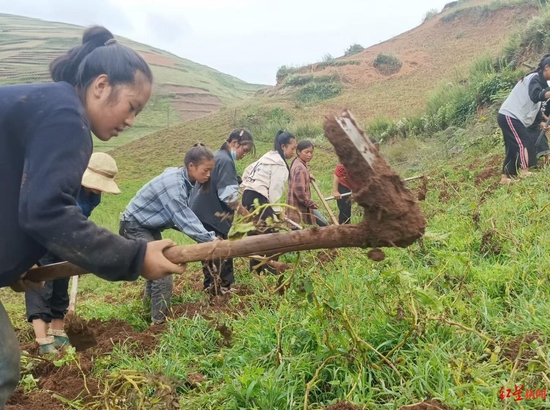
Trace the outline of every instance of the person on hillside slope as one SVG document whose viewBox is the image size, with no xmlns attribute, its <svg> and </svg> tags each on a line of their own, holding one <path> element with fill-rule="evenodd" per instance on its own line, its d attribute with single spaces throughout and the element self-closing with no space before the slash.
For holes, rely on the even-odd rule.
<svg viewBox="0 0 550 410">
<path fill-rule="evenodd" d="M 260 205 L 278 203 L 284 192 L 284 188 L 289 176 L 289 167 L 286 161 L 294 156 L 296 147 L 296 140 L 293 134 L 279 130 L 274 141 L 274 148 L 265 154 L 258 160 L 247 167 L 243 173 L 241 188 L 243 190 L 242 201 L 243 206 L 250 212 L 254 209 L 256 199 Z M 260 220 L 264 221 L 282 210 L 277 206 L 269 207 L 264 208 L 260 215 Z M 250 263 L 250 271 L 254 271 L 259 263 L 251 258 Z M 268 229 L 264 233 L 272 232 Z M 263 267 L 258 270 L 263 272 Z"/>
<path fill-rule="evenodd" d="M 150 243 L 128 240 L 97 226 L 83 215 L 76 203 L 83 176 L 92 154 L 92 134 L 106 142 L 132 124 L 149 99 L 152 87 L 152 74 L 150 68 L 139 54 L 127 47 L 117 43 L 112 34 L 103 27 L 92 27 L 84 32 L 82 44 L 56 59 L 50 66 L 53 83 L 16 85 L 0 87 L 0 171 L 3 195 L 0 210 L 0 287 L 11 286 L 13 290 L 22 291 L 37 285 L 25 279 L 25 274 L 48 250 L 61 258 L 84 268 L 104 279 L 134 281 L 141 275 L 149 280 L 158 279 L 172 273 L 183 273 L 186 267 L 173 264 L 164 257 L 163 250 L 175 244 L 169 240 Z M 2 409 L 18 383 L 20 374 L 20 354 L 18 340 L 4 308 L 0 302 L 0 407 Z"/>
<path fill-rule="evenodd" d="M 32 324 L 41 355 L 52 353 L 56 354 L 58 350 L 69 342 L 64 330 L 64 325 L 63 321 L 69 304 L 69 296 L 68 292 L 69 278 L 62 278 L 44 282 L 44 287 L 28 290 L 25 294 L 25 299 L 27 320 Z M 93 210 L 100 204 L 102 193 L 120 194 L 120 191 L 114 179 L 118 172 L 115 160 L 106 153 L 99 152 L 93 154 L 82 178 L 82 185 L 76 201 L 78 207 L 86 218 L 89 218 Z M 51 252 L 49 252 L 39 260 L 38 265 L 42 266 L 59 262 L 63 260 Z"/>
<path fill-rule="evenodd" d="M 518 82 L 500 108 L 497 120 L 503 134 L 506 153 L 503 165 L 501 183 L 505 184 L 513 182 L 513 178 L 518 174 L 526 176 L 531 175 L 528 169 L 537 164 L 535 142 L 527 128 L 537 123 L 544 132 L 548 129 L 543 119 L 541 108 L 542 102 L 550 98 L 550 88 L 548 82 L 550 78 L 550 53 L 542 58 L 536 71 L 528 74 Z"/>
<path fill-rule="evenodd" d="M 252 136 L 249 132 L 243 129 L 237 129 L 232 132 L 222 146 L 215 154 L 215 164 L 211 176 L 209 189 L 205 191 L 196 186 L 191 202 L 191 208 L 208 231 L 212 231 L 221 238 L 226 239 L 230 229 L 234 213 L 247 214 L 246 209 L 241 206 L 238 198 L 239 184 L 239 178 L 234 161 L 241 159 L 254 150 L 254 144 Z M 229 292 L 234 279 L 233 260 L 227 259 L 223 261 L 210 261 L 203 265 L 204 287 L 211 295 L 217 295 Z"/>
<path fill-rule="evenodd" d="M 333 180 L 333 195 L 337 202 L 337 205 L 339 209 L 339 225 L 351 223 L 351 216 L 352 206 L 351 195 L 341 196 L 345 194 L 350 193 L 354 190 L 355 183 L 349 178 L 346 168 L 341 163 L 335 168 Z M 374 138 L 370 136 L 370 141 L 373 143 L 377 150 L 379 149 L 379 142 Z"/>
<path fill-rule="evenodd" d="M 309 162 L 313 159 L 314 151 L 313 144 L 307 140 L 303 140 L 298 143 L 297 148 L 297 155 L 292 164 L 290 171 L 290 178 L 288 187 L 287 204 L 297 209 L 288 209 L 287 217 L 297 223 L 303 222 L 310 225 L 327 226 L 328 223 L 322 214 L 318 211 L 318 205 L 312 200 L 311 195 L 310 187 L 312 176 L 309 171 L 308 166 Z"/>
<path fill-rule="evenodd" d="M 215 232 L 207 231 L 193 211 L 189 208 L 189 200 L 195 183 L 201 184 L 201 191 L 207 191 L 209 187 L 209 181 L 214 164 L 214 154 L 207 148 L 201 144 L 196 145 L 187 152 L 184 159 L 184 166 L 167 168 L 163 173 L 152 180 L 139 190 L 121 215 L 119 234 L 129 239 L 142 239 L 148 242 L 161 239 L 161 232 L 167 229 L 177 229 L 199 243 L 209 242 L 216 239 Z M 144 296 L 144 302 L 151 298 L 151 320 L 153 324 L 159 324 L 165 321 L 173 289 L 173 277 L 171 275 L 160 279 L 147 281 Z"/>
</svg>

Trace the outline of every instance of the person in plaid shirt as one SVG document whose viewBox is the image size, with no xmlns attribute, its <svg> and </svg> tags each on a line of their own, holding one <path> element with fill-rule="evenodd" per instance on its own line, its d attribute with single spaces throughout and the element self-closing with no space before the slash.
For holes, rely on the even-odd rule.
<svg viewBox="0 0 550 410">
<path fill-rule="evenodd" d="M 310 225 L 326 226 L 328 223 L 318 210 L 318 205 L 312 200 L 310 190 L 310 182 L 312 178 L 307 165 L 312 159 L 314 148 L 312 143 L 306 139 L 298 143 L 297 148 L 297 156 L 293 162 L 290 171 L 290 176 L 288 188 L 287 204 L 297 209 L 289 209 L 287 213 L 288 218 L 297 223 L 303 222 Z"/>
</svg>

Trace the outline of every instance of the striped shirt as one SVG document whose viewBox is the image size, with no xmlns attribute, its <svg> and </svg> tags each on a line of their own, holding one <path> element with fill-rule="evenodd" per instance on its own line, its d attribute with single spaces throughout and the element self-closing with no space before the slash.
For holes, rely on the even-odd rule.
<svg viewBox="0 0 550 410">
<path fill-rule="evenodd" d="M 164 230 L 173 228 L 183 232 L 192 239 L 199 243 L 212 241 L 216 239 L 214 232 L 208 232 L 195 214 L 189 207 L 189 198 L 193 188 L 193 184 L 189 180 L 187 171 L 184 167 L 180 168 L 168 168 L 161 174 L 142 187 L 128 205 L 122 215 L 122 219 L 126 221 L 135 220 L 143 226 L 150 229 Z"/>
</svg>

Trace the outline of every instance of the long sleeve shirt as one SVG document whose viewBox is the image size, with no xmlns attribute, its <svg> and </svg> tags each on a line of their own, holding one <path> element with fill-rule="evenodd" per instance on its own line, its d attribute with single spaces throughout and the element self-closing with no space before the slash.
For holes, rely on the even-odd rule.
<svg viewBox="0 0 550 410">
<path fill-rule="evenodd" d="M 194 190 L 192 198 L 190 202 L 191 208 L 202 222 L 206 223 L 224 235 L 228 234 L 232 223 L 234 212 L 231 205 L 238 202 L 239 181 L 235 164 L 228 151 L 223 148 L 215 152 L 215 166 L 211 173 L 209 190 L 202 190 L 198 183 Z M 220 213 L 225 217 L 219 217 Z"/>
<path fill-rule="evenodd" d="M 82 176 L 88 164 L 92 151 L 92 139 L 89 120 L 84 107 L 74 88 L 66 82 L 57 83 L 20 85 L 0 87 L 0 177 L 3 199 L 0 203 L 0 287 L 6 286 L 15 281 L 30 268 L 49 250 L 61 258 L 84 268 L 107 280 L 135 280 L 141 272 L 147 242 L 127 240 L 88 221 L 77 206 L 76 199 L 81 187 Z"/>
<path fill-rule="evenodd" d="M 546 80 L 543 75 L 537 72 L 528 75 L 518 82 L 500 108 L 499 113 L 519 120 L 525 127 L 529 127 L 538 121 L 542 122 L 542 114 L 540 111 L 542 102 L 546 100 L 545 95 L 550 89 Z"/>
<path fill-rule="evenodd" d="M 293 163 L 290 172 L 290 178 L 288 187 L 287 204 L 296 208 L 299 212 L 289 209 L 287 212 L 287 217 L 297 223 L 299 223 L 303 220 L 306 224 L 314 224 L 315 222 L 313 211 L 316 205 L 311 197 L 310 186 L 310 175 L 306 164 L 298 158 L 296 158 Z"/>
<path fill-rule="evenodd" d="M 146 228 L 161 230 L 174 228 L 184 233 L 192 239 L 200 243 L 216 240 L 215 234 L 206 230 L 196 215 L 189 206 L 189 199 L 194 185 L 189 181 L 188 172 L 184 167 L 180 168 L 171 167 L 142 187 L 128 205 L 123 213 L 123 218 L 128 221 L 133 219 Z"/>
</svg>

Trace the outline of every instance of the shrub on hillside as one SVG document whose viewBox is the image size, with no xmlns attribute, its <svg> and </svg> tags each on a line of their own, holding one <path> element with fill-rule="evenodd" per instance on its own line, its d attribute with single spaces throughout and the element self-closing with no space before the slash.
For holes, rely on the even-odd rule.
<svg viewBox="0 0 550 410">
<path fill-rule="evenodd" d="M 433 8 L 426 12 L 426 13 L 423 19 L 423 23 L 424 22 L 428 21 L 434 18 L 439 12 L 437 9 Z"/>
<path fill-rule="evenodd" d="M 306 84 L 312 81 L 314 77 L 313 76 L 312 74 L 290 74 L 284 81 L 284 86 L 301 86 Z"/>
<path fill-rule="evenodd" d="M 450 126 L 463 126 L 467 121 L 471 119 L 476 112 L 476 102 L 474 92 L 468 87 L 462 86 L 458 84 L 450 84 L 441 87 L 429 97 L 427 105 L 427 119 L 426 130 L 429 132 L 435 132 L 446 128 Z"/>
<path fill-rule="evenodd" d="M 534 54 L 546 54 L 550 48 L 550 8 L 545 7 L 540 14 L 530 19 L 523 29 L 511 37 L 504 49 L 504 57 L 507 62 L 518 65 Z"/>
<path fill-rule="evenodd" d="M 336 59 L 329 53 L 325 53 L 327 54 L 323 55 L 322 60 L 323 63 L 329 63 L 334 61 Z"/>
<path fill-rule="evenodd" d="M 278 70 L 276 74 L 276 79 L 278 84 L 282 82 L 288 75 L 293 74 L 297 72 L 298 68 L 286 66 L 287 65 L 282 65 Z"/>
<path fill-rule="evenodd" d="M 280 107 L 269 109 L 250 109 L 235 119 L 234 126 L 240 128 L 245 128 L 253 135 L 255 140 L 271 143 L 278 130 L 283 129 L 288 129 L 289 125 L 292 120 L 292 115 Z"/>
<path fill-rule="evenodd" d="M 346 57 L 362 52 L 365 48 L 359 44 L 358 45 L 357 43 L 350 46 L 345 50 L 344 55 Z"/>
<path fill-rule="evenodd" d="M 307 84 L 298 91 L 296 98 L 299 102 L 306 103 L 324 100 L 336 97 L 338 95 L 344 90 L 342 84 L 335 82 L 322 82 L 314 81 Z"/>
<path fill-rule="evenodd" d="M 383 74 L 388 75 L 398 72 L 401 69 L 402 63 L 396 56 L 392 54 L 388 55 L 380 53 L 374 61 L 373 65 L 377 70 Z"/>
<path fill-rule="evenodd" d="M 316 68 L 316 70 L 321 70 L 325 68 L 330 66 L 332 67 L 336 67 L 350 65 L 359 65 L 361 62 L 357 60 L 329 60 L 331 61 L 321 62 L 317 63 Z"/>
</svg>

